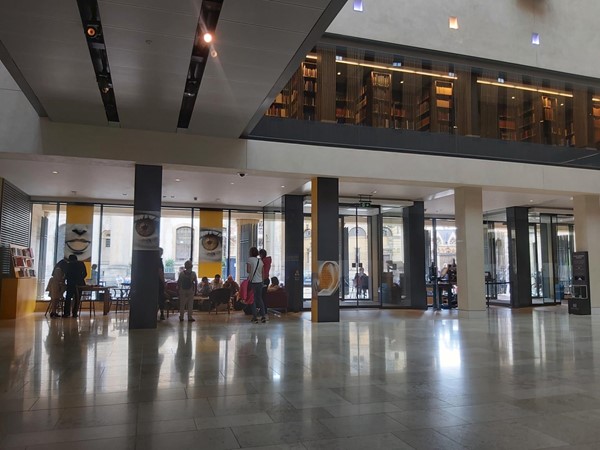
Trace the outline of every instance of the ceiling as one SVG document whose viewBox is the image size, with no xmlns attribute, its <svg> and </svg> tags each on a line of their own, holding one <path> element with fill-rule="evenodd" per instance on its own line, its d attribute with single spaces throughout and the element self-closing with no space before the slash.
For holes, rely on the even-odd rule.
<svg viewBox="0 0 600 450">
<path fill-rule="evenodd" d="M 36 199 L 75 201 L 87 201 L 92 200 L 111 203 L 133 203 L 134 163 L 83 158 L 27 157 L 0 153 L 0 177 L 7 180 Z M 168 205 L 193 205 L 228 208 L 232 207 L 261 208 L 287 194 L 310 195 L 310 178 L 292 175 L 276 176 L 248 172 L 243 178 L 235 170 L 215 170 L 197 167 L 167 166 L 163 166 L 163 204 Z M 454 191 L 441 187 L 365 182 L 340 179 L 339 192 L 340 197 L 357 198 L 361 195 L 371 195 L 375 204 L 386 203 L 380 199 L 424 200 L 427 216 L 454 216 Z M 500 210 L 512 206 L 522 206 L 558 209 L 572 209 L 572 199 L 568 196 L 485 190 L 483 194 L 483 212 Z"/>
<path fill-rule="evenodd" d="M 225 0 L 217 27 L 213 48 L 217 55 L 209 58 L 187 133 L 238 138 L 281 81 L 287 81 L 286 71 L 298 67 L 304 48 L 320 36 L 327 26 L 333 11 L 345 3 L 340 0 Z M 98 0 L 104 35 L 121 127 L 168 132 L 185 132 L 176 128 L 202 0 Z M 18 0 L 0 5 L 0 42 L 17 68 L 16 81 L 32 88 L 23 90 L 28 97 L 31 91 L 41 107 L 52 121 L 108 126 L 106 116 L 96 81 L 76 2 L 64 0 Z M 36 199 L 88 200 L 133 203 L 134 162 L 0 154 L 0 175 Z M 240 177 L 235 171 L 165 165 L 163 173 L 164 204 L 260 208 L 286 194 L 310 194 L 310 179 L 301 176 L 255 173 Z M 340 180 L 340 196 L 354 198 L 362 194 L 379 199 L 423 200 L 428 215 L 454 215 L 454 193 L 446 187 L 350 180 Z M 520 205 L 554 208 L 573 208 L 569 196 L 483 191 L 484 212 Z M 10 90 L 15 88 L 4 80 Z"/>
<path fill-rule="evenodd" d="M 344 2 L 337 0 L 226 0 L 223 4 L 212 47 L 216 56 L 209 56 L 189 128 L 186 132 L 225 137 L 238 138 L 268 97 L 287 67 L 297 67 L 302 56 L 299 50 L 312 33 L 322 34 Z M 97 0 L 121 128 L 176 132 L 202 0 Z M 28 84 L 52 121 L 102 125 L 108 125 L 83 29 L 76 0 L 20 0 L 2 3 L 0 10 L 0 40 L 19 70 L 24 82 Z"/>
</svg>

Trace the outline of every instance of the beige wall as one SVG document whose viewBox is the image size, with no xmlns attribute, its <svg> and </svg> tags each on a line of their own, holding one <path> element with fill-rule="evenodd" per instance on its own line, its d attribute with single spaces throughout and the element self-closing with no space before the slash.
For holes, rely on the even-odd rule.
<svg viewBox="0 0 600 450">
<path fill-rule="evenodd" d="M 327 31 L 333 33 L 377 41 L 495 60 L 594 77 L 600 76 L 600 60 L 595 54 L 600 44 L 600 36 L 597 32 L 597 22 L 600 15 L 600 3 L 596 0 L 502 0 L 498 1 L 448 0 L 363 0 L 365 10 L 361 13 L 353 11 L 353 1 L 348 1 Z M 448 24 L 448 16 L 458 16 L 459 30 L 450 30 Z M 541 46 L 531 45 L 531 35 L 534 31 L 540 34 Z"/>
</svg>

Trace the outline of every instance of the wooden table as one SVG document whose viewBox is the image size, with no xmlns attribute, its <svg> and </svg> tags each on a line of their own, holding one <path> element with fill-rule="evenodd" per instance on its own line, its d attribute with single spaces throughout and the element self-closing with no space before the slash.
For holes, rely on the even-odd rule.
<svg viewBox="0 0 600 450">
<path fill-rule="evenodd" d="M 110 290 L 118 288 L 115 286 L 109 286 L 87 285 L 82 286 L 77 286 L 77 297 L 81 305 L 81 300 L 83 292 L 90 292 L 90 295 L 94 293 L 102 294 L 103 302 L 103 314 L 107 315 L 110 310 L 111 305 Z M 94 309 L 94 315 L 95 313 L 95 307 Z M 91 301 L 97 301 L 95 300 L 90 300 Z"/>
</svg>

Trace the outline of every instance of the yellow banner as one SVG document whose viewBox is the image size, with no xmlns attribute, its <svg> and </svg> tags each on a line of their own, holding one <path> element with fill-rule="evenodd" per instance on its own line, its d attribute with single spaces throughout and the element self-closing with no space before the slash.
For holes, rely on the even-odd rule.
<svg viewBox="0 0 600 450">
<path fill-rule="evenodd" d="M 212 279 L 217 274 L 222 275 L 223 241 L 223 211 L 205 210 L 200 210 L 200 219 L 198 276 L 201 277 L 205 276 Z"/>
<path fill-rule="evenodd" d="M 93 232 L 93 223 L 94 205 L 67 205 L 66 212 L 65 241 L 64 253 L 66 257 L 72 254 L 76 255 L 77 259 L 84 262 L 88 273 L 88 278 L 91 277 L 91 264 Z"/>
</svg>

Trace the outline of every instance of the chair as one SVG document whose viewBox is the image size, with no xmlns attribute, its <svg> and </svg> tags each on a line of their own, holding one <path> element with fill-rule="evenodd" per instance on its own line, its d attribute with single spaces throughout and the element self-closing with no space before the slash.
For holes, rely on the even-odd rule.
<svg viewBox="0 0 600 450">
<path fill-rule="evenodd" d="M 283 309 L 287 314 L 288 304 L 288 297 L 287 292 L 283 289 L 278 289 L 278 290 L 267 292 L 265 298 L 265 305 L 267 310 L 272 309 Z"/>
<path fill-rule="evenodd" d="M 210 305 L 209 310 L 209 314 L 213 307 L 215 308 L 215 314 L 217 314 L 218 308 L 219 305 L 223 304 L 227 305 L 227 311 L 230 315 L 231 305 L 230 301 L 231 297 L 231 290 L 228 288 L 220 288 L 214 290 L 209 293 L 209 303 Z"/>
<path fill-rule="evenodd" d="M 91 317 L 92 313 L 95 317 L 95 300 L 93 297 L 93 292 L 88 290 L 80 289 L 80 287 L 77 287 L 77 293 L 79 300 L 79 312 L 83 311 L 83 303 L 88 302 L 89 311 Z"/>
<path fill-rule="evenodd" d="M 125 311 L 125 307 L 129 308 L 130 298 L 130 288 L 121 288 L 117 289 L 114 289 L 114 295 L 113 300 L 115 304 L 115 314 L 119 311 L 120 308 L 123 313 Z"/>
<path fill-rule="evenodd" d="M 64 297 L 61 297 L 59 300 L 57 307 L 57 313 L 61 315 L 64 311 Z M 50 313 L 51 303 L 53 302 L 49 301 L 48 300 L 48 305 L 45 312 L 45 318 Z"/>
</svg>

